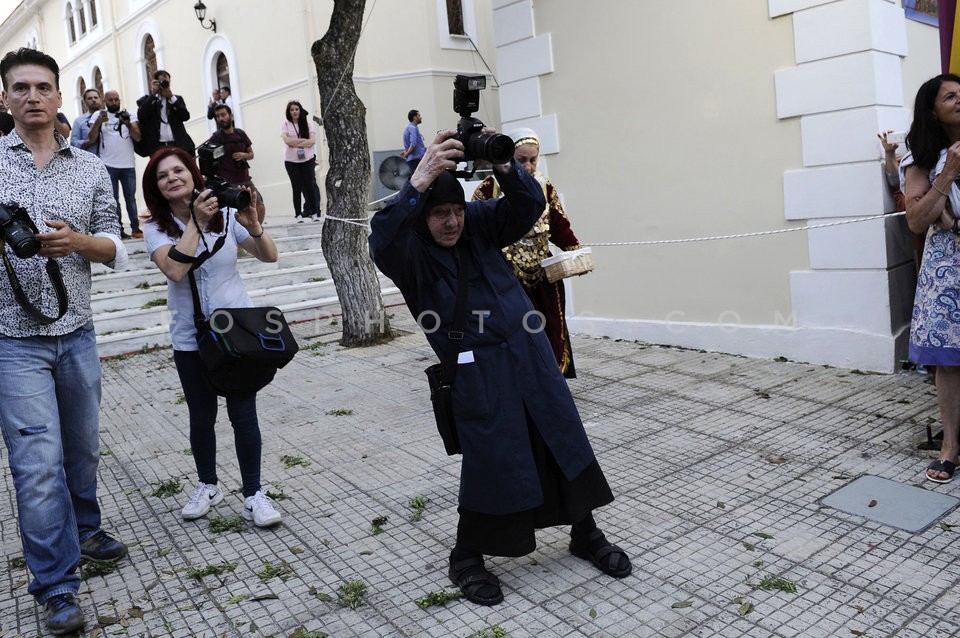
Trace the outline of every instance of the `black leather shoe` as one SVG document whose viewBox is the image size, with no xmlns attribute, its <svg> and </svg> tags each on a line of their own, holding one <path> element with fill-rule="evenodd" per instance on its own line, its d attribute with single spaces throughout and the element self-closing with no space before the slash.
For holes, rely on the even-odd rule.
<svg viewBox="0 0 960 638">
<path fill-rule="evenodd" d="M 56 595 L 45 602 L 46 626 L 50 633 L 57 635 L 67 634 L 82 629 L 85 623 L 82 611 L 79 607 L 73 594 L 66 593 Z"/>
<path fill-rule="evenodd" d="M 120 541 L 109 536 L 106 532 L 101 529 L 92 536 L 80 544 L 80 548 L 81 558 L 89 560 L 114 562 L 127 554 L 127 547 Z"/>
</svg>

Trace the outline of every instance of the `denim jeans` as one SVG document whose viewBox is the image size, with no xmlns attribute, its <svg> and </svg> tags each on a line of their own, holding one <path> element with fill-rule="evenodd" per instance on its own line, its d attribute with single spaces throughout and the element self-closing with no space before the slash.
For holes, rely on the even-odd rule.
<svg viewBox="0 0 960 638">
<path fill-rule="evenodd" d="M 218 479 L 216 467 L 216 436 L 215 429 L 218 407 L 218 397 L 203 376 L 202 362 L 197 351 L 186 351 L 174 350 L 174 360 L 184 393 L 189 415 L 190 442 L 200 482 L 216 486 Z M 234 440 L 240 472 L 244 497 L 253 496 L 261 487 L 261 453 L 262 443 L 256 408 L 256 393 L 228 395 L 226 401 L 229 420 L 234 431 Z"/>
<path fill-rule="evenodd" d="M 27 565 L 34 577 L 27 589 L 41 604 L 54 595 L 77 592 L 80 582 L 77 569 L 80 558 L 80 543 L 100 530 L 101 516 L 97 498 L 97 470 L 99 459 L 99 413 L 101 393 L 101 369 L 96 347 L 93 322 L 71 333 L 57 337 L 0 338 L 0 422 L 16 494 L 20 533 Z"/>
<path fill-rule="evenodd" d="M 117 168 L 106 166 L 112 185 L 114 197 L 117 203 L 117 212 L 121 227 L 121 232 L 123 227 L 119 195 L 120 187 L 122 187 L 126 208 L 130 222 L 131 232 L 135 232 L 139 230 L 139 224 L 136 200 L 136 175 L 135 168 Z"/>
</svg>

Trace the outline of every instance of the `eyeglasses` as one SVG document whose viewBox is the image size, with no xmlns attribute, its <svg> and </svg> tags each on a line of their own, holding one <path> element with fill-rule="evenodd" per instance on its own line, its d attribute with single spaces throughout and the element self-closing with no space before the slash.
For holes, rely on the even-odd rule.
<svg viewBox="0 0 960 638">
<path fill-rule="evenodd" d="M 430 211 L 429 216 L 434 219 L 439 220 L 444 220 L 452 216 L 458 218 L 462 218 L 464 215 L 464 210 L 461 206 L 457 208 L 443 209 L 435 209 Z"/>
</svg>

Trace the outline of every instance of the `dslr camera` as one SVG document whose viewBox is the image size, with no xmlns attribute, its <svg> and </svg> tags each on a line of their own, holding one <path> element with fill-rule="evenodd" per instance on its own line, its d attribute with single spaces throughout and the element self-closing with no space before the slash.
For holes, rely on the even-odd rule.
<svg viewBox="0 0 960 638">
<path fill-rule="evenodd" d="M 251 197 L 249 192 L 233 186 L 228 182 L 217 175 L 220 161 L 224 154 L 224 149 L 222 145 L 206 142 L 196 148 L 200 172 L 205 177 L 206 186 L 217 199 L 220 205 L 236 209 L 245 209 L 251 204 Z M 200 190 L 195 190 L 194 196 L 199 195 Z"/>
<path fill-rule="evenodd" d="M 34 236 L 39 232 L 26 210 L 14 203 L 4 205 L 0 203 L 0 233 L 5 241 L 13 250 L 16 256 L 22 259 L 32 257 L 38 253 L 41 248 L 41 241 Z"/>
<path fill-rule="evenodd" d="M 486 79 L 484 75 L 456 75 L 454 82 L 453 107 L 461 118 L 457 124 L 457 134 L 453 137 L 463 144 L 465 151 L 464 160 L 469 161 L 483 160 L 495 164 L 504 164 L 512 159 L 514 152 L 514 141 L 506 135 L 483 132 L 484 124 L 478 119 L 471 116 L 479 109 L 480 91 L 485 89 Z M 471 177 L 474 171 L 472 170 L 465 174 L 457 172 L 458 176 Z"/>
<path fill-rule="evenodd" d="M 129 112 L 125 109 L 118 111 L 117 116 L 120 121 L 124 123 L 129 123 L 131 117 Z"/>
<path fill-rule="evenodd" d="M 170 86 L 170 81 L 168 80 L 159 80 L 159 85 L 161 89 L 168 89 Z"/>
</svg>

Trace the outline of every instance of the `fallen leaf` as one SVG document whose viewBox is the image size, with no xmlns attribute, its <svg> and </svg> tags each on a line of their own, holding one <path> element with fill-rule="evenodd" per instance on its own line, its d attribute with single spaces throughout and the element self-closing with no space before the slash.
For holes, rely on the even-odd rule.
<svg viewBox="0 0 960 638">
<path fill-rule="evenodd" d="M 746 601 L 745 597 L 741 595 L 738 595 L 732 599 L 732 602 L 739 605 Z"/>
<path fill-rule="evenodd" d="M 780 456 L 778 457 L 767 457 L 766 459 L 769 463 L 777 465 L 787 463 L 787 458 Z"/>
<path fill-rule="evenodd" d="M 874 507 L 878 504 L 877 500 L 873 499 L 868 503 L 868 507 Z"/>
<path fill-rule="evenodd" d="M 291 549 L 290 547 L 290 552 L 295 555 L 299 555 L 305 551 L 304 548 L 300 547 L 292 547 Z"/>
<path fill-rule="evenodd" d="M 738 612 L 741 617 L 745 616 L 750 613 L 754 609 L 754 605 L 749 602 L 745 602 L 739 607 Z"/>
<path fill-rule="evenodd" d="M 598 614 L 596 610 L 592 608 L 591 608 L 589 613 L 590 617 L 594 619 L 596 618 Z"/>
<path fill-rule="evenodd" d="M 725 503 L 721 501 L 719 501 L 716 503 L 716 507 L 721 509 L 725 509 Z"/>
<path fill-rule="evenodd" d="M 264 594 L 253 596 L 249 600 L 253 601 L 272 600 L 279 599 L 278 595 L 271 593 Z"/>
<path fill-rule="evenodd" d="M 742 543 L 747 550 L 750 551 L 755 551 L 756 547 L 752 544 L 745 541 L 742 541 Z"/>
<path fill-rule="evenodd" d="M 684 601 L 679 601 L 672 604 L 671 607 L 675 609 L 691 607 L 694 601 L 691 600 Z"/>
<path fill-rule="evenodd" d="M 130 617 L 135 618 L 141 619 L 145 616 L 142 608 L 137 607 L 133 607 L 129 609 L 128 608 L 127 613 Z"/>
<path fill-rule="evenodd" d="M 856 636 L 865 636 L 867 632 L 856 630 L 850 629 L 851 633 Z"/>
<path fill-rule="evenodd" d="M 764 532 L 753 532 L 752 535 L 765 539 L 772 539 L 775 537 L 771 535 Z"/>
<path fill-rule="evenodd" d="M 954 527 L 956 527 L 956 525 L 952 525 L 945 522 L 940 522 L 940 526 L 943 531 L 949 531 Z"/>
</svg>

